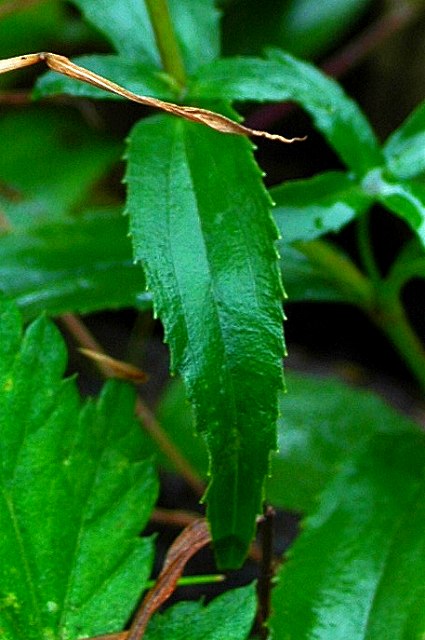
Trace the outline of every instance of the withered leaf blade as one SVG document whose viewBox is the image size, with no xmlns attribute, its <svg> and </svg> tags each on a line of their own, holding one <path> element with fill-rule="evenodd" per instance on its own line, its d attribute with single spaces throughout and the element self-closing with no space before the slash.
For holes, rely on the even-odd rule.
<svg viewBox="0 0 425 640">
<path fill-rule="evenodd" d="M 85 348 L 79 348 L 80 352 L 97 363 L 102 366 L 102 370 L 110 377 L 113 377 L 132 382 L 137 384 L 146 382 L 148 378 L 147 374 L 137 367 L 124 361 L 119 360 L 100 352 Z"/>
<path fill-rule="evenodd" d="M 249 137 L 261 137 L 285 143 L 291 143 L 305 140 L 305 137 L 286 138 L 277 134 L 271 134 L 265 131 L 255 130 L 240 124 L 220 114 L 203 108 L 184 106 L 151 97 L 138 95 L 105 78 L 74 63 L 64 56 L 47 52 L 42 52 L 34 54 L 28 54 L 7 59 L 0 60 L 0 74 L 37 63 L 43 60 L 50 69 L 74 79 L 88 83 L 96 87 L 115 94 L 137 103 L 158 109 L 184 119 L 207 126 L 221 133 L 239 135 Z"/>
</svg>

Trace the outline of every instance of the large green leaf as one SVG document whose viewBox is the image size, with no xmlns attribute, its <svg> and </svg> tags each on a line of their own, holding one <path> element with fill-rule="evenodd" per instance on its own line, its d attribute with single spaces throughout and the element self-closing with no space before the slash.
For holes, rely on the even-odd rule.
<svg viewBox="0 0 425 640">
<path fill-rule="evenodd" d="M 275 640 L 384 640 L 420 640 L 425 634 L 425 504 L 424 500 L 425 436 L 418 428 L 417 433 L 382 434 L 374 438 L 355 460 L 339 473 L 322 494 L 317 511 L 305 521 L 303 531 L 280 572 L 279 583 L 273 594 L 273 614 L 271 624 Z"/>
<path fill-rule="evenodd" d="M 281 416 L 278 424 L 279 452 L 272 456 L 272 473 L 267 485 L 267 495 L 270 501 L 277 506 L 297 511 L 310 512 L 316 507 L 318 495 L 337 472 L 360 451 L 366 450 L 372 437 L 379 433 L 388 434 L 411 433 L 418 429 L 413 422 L 400 415 L 375 394 L 331 378 L 321 378 L 288 372 L 286 376 L 287 394 L 281 398 Z"/>
<path fill-rule="evenodd" d="M 157 69 L 130 59 L 113 55 L 88 55 L 73 58 L 74 63 L 90 70 L 114 82 L 135 93 L 155 97 L 166 100 L 173 100 L 175 96 L 174 92 L 171 88 L 168 76 Z M 54 72 L 50 71 L 41 76 L 37 81 L 33 96 L 37 98 L 59 94 L 67 94 L 79 97 L 120 100 L 119 96 L 92 86 L 86 83 L 72 79 Z"/>
<path fill-rule="evenodd" d="M 381 153 L 375 136 L 367 120 L 356 103 L 348 97 L 337 83 L 310 64 L 301 61 L 281 51 L 274 50 L 267 61 L 257 58 L 239 58 L 218 60 L 202 68 L 192 86 L 189 94 L 192 100 L 203 98 L 236 101 L 295 101 L 311 114 L 316 127 L 320 130 L 344 161 L 357 174 L 362 175 L 369 169 L 382 163 Z"/>
<path fill-rule="evenodd" d="M 25 317 L 30 318 L 45 310 L 52 316 L 67 312 L 85 313 L 128 306 L 139 306 L 146 297 L 143 269 L 133 263 L 130 241 L 127 236 L 127 225 L 119 210 L 98 210 L 84 215 L 69 217 L 65 219 L 31 226 L 14 228 L 6 235 L 0 236 L 0 290 L 18 303 Z"/>
<path fill-rule="evenodd" d="M 0 138 L 7 153 L 0 154 L 0 206 L 12 224 L 25 226 L 33 224 L 39 220 L 50 220 L 58 218 L 84 200 L 90 188 L 119 157 L 122 151 L 120 144 L 98 134 L 83 121 L 74 110 L 54 110 L 45 106 L 8 114 L 0 120 Z"/>
<path fill-rule="evenodd" d="M 89 401 L 81 410 L 74 380 L 61 380 L 66 362 L 65 347 L 56 328 L 44 318 L 35 321 L 21 339 L 21 327 L 15 308 L 3 300 L 0 304 L 0 411 L 1 448 L 0 461 L 0 565 L 0 624 L 3 640 L 69 640 L 121 630 L 132 611 L 149 575 L 153 554 L 152 540 L 138 537 L 149 517 L 157 492 L 157 485 L 151 462 L 145 460 L 141 444 L 140 428 L 134 418 L 134 391 L 128 386 L 114 382 L 107 384 L 97 404 Z"/>
<path fill-rule="evenodd" d="M 199 602 L 181 602 L 169 609 L 165 613 L 154 616 L 150 623 L 145 636 L 146 640 L 208 640 L 245 640 L 249 635 L 254 620 L 256 609 L 256 599 L 255 584 L 232 590 L 218 597 L 205 607 Z"/>
<path fill-rule="evenodd" d="M 391 211 L 400 216 L 411 228 L 417 235 L 421 242 L 425 245 L 425 185 L 420 183 L 406 180 L 397 180 L 381 169 L 376 169 L 369 172 L 365 177 L 363 181 L 363 187 L 366 193 L 374 197 Z"/>
<path fill-rule="evenodd" d="M 148 13 L 144 0 L 71 0 L 75 5 L 79 7 L 87 19 L 108 38 L 116 50 L 123 58 L 130 59 L 160 67 L 160 59 Z M 218 23 L 219 15 L 216 9 L 214 0 L 205 0 L 201 3 L 197 0 L 169 0 L 170 11 L 177 38 L 181 46 L 186 67 L 189 72 L 217 57 L 219 53 L 219 30 Z"/>
<path fill-rule="evenodd" d="M 253 533 L 255 515 L 260 510 L 263 481 L 268 469 L 269 450 L 275 447 L 275 424 L 277 413 L 277 394 L 282 384 L 281 358 L 283 351 L 282 332 L 281 287 L 274 241 L 277 235 L 269 211 L 270 205 L 247 140 L 236 136 L 225 136 L 199 125 L 166 116 L 160 116 L 140 122 L 131 133 L 128 155 L 128 209 L 135 256 L 144 266 L 149 288 L 153 292 L 156 311 L 165 325 L 166 339 L 170 343 L 173 367 L 184 378 L 200 432 L 204 434 L 210 451 L 212 479 L 208 491 L 208 511 L 219 566 L 236 566 L 242 562 Z"/>
<path fill-rule="evenodd" d="M 327 233 L 338 231 L 357 215 L 363 213 L 372 199 L 364 194 L 359 185 L 346 174 L 341 172 L 327 172 L 306 180 L 289 181 L 270 190 L 270 194 L 276 205 L 273 213 L 278 227 L 281 231 L 283 242 L 290 243 L 296 240 L 311 240 Z"/>
<path fill-rule="evenodd" d="M 404 179 L 414 177 L 425 171 L 425 100 L 389 138 L 384 147 L 384 153 L 387 161 L 387 165 L 394 176 Z"/>
</svg>

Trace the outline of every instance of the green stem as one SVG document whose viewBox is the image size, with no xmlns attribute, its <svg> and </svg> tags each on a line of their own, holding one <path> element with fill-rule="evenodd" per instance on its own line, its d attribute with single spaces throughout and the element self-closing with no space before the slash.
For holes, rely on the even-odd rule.
<svg viewBox="0 0 425 640">
<path fill-rule="evenodd" d="M 180 47 L 176 38 L 168 7 L 167 0 L 145 0 L 154 32 L 156 41 L 160 54 L 164 70 L 172 76 L 181 87 L 185 86 L 187 79 Z"/>
<path fill-rule="evenodd" d="M 374 297 L 373 288 L 370 281 L 363 275 L 347 255 L 337 250 L 328 243 L 321 240 L 313 240 L 315 241 L 303 242 L 299 241 L 293 244 L 297 250 L 304 254 L 308 259 L 323 275 L 328 280 L 332 282 L 334 286 L 342 292 L 346 300 L 367 311 L 374 306 Z"/>
<path fill-rule="evenodd" d="M 375 286 L 381 281 L 381 275 L 377 266 L 370 239 L 370 217 L 369 212 L 366 212 L 359 217 L 357 224 L 357 235 L 358 245 L 361 261 L 366 272 Z"/>
<path fill-rule="evenodd" d="M 392 295 L 388 290 L 384 289 L 377 296 L 378 305 L 374 312 L 369 314 L 372 320 L 379 326 L 389 339 L 416 379 L 424 391 L 425 389 L 425 350 L 423 345 L 411 326 L 398 295 Z"/>
</svg>

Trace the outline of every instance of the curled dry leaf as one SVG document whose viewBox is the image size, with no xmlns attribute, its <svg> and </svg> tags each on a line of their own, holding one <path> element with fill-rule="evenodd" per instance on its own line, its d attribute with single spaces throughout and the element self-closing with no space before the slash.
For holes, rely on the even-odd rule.
<svg viewBox="0 0 425 640">
<path fill-rule="evenodd" d="M 117 378 L 133 382 L 137 384 L 146 382 L 148 378 L 147 374 L 137 367 L 124 361 L 118 360 L 103 353 L 86 348 L 79 348 L 80 352 L 100 365 L 102 365 L 102 369 L 107 370 L 108 376 Z"/>
<path fill-rule="evenodd" d="M 116 94 L 129 100 L 151 107 L 156 108 L 171 114 L 209 127 L 222 133 L 246 136 L 262 137 L 286 143 L 305 140 L 305 138 L 286 138 L 282 136 L 248 128 L 220 114 L 203 108 L 184 106 L 150 97 L 138 95 L 95 73 L 73 63 L 66 57 L 56 54 L 45 52 L 24 55 L 6 59 L 0 61 L 0 74 L 16 69 L 44 61 L 52 70 L 77 80 L 83 81 L 96 87 Z"/>
</svg>

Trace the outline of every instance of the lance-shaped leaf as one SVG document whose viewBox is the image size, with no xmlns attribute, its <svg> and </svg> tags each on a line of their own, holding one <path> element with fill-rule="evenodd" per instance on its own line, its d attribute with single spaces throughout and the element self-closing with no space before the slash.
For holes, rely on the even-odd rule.
<svg viewBox="0 0 425 640">
<path fill-rule="evenodd" d="M 161 66 L 160 58 L 146 5 L 144 0 L 72 0 L 90 22 L 105 35 L 122 57 L 149 64 L 158 68 Z M 180 45 L 187 70 L 191 72 L 201 65 L 217 57 L 219 53 L 219 16 L 214 0 L 205 0 L 201 3 L 197 0 L 168 0 L 172 22 Z"/>
<path fill-rule="evenodd" d="M 296 240 L 311 240 L 330 232 L 337 232 L 357 215 L 363 213 L 368 206 L 372 199 L 364 194 L 360 186 L 346 174 L 341 172 L 327 172 L 306 180 L 289 181 L 270 190 L 270 194 L 276 205 L 273 212 L 277 225 L 281 232 L 283 243 L 290 243 Z"/>
<path fill-rule="evenodd" d="M 211 482 L 207 493 L 208 511 L 219 566 L 235 567 L 242 562 L 253 534 L 255 516 L 260 509 L 264 477 L 267 472 L 269 451 L 275 447 L 275 424 L 277 413 L 277 394 L 282 385 L 281 357 L 283 353 L 281 300 L 282 294 L 275 245 L 276 231 L 270 215 L 270 203 L 251 153 L 250 143 L 244 138 L 222 135 L 196 124 L 160 115 L 138 123 L 131 134 L 128 153 L 128 209 L 135 256 L 144 266 L 149 288 L 153 293 L 156 312 L 163 321 L 172 356 L 172 367 L 183 376 L 194 409 L 198 430 L 205 435 L 211 458 Z"/>
<path fill-rule="evenodd" d="M 414 177 L 425 171 L 425 100 L 388 139 L 384 147 L 384 153 L 387 161 L 387 165 L 392 174 L 396 177 L 404 179 Z"/>
<path fill-rule="evenodd" d="M 44 318 L 34 321 L 22 339 L 19 319 L 15 307 L 3 300 L 0 304 L 0 421 L 1 438 L 0 467 L 0 565 L 0 625 L 2 640 L 37 640 L 85 637 L 121 630 L 132 611 L 149 575 L 153 554 L 152 540 L 138 537 L 149 516 L 158 490 L 152 464 L 144 458 L 140 428 L 134 418 L 134 391 L 123 383 L 109 382 L 97 403 L 90 402 L 81 409 L 74 381 L 61 379 L 66 364 L 65 347 L 56 328 Z"/>
<path fill-rule="evenodd" d="M 424 500 L 425 442 L 424 434 L 418 429 L 416 433 L 404 433 L 378 436 L 371 441 L 368 447 L 329 484 L 321 497 L 317 511 L 305 521 L 303 531 L 280 572 L 279 583 L 273 594 L 273 614 L 271 626 L 275 640 L 305 640 L 313 638 L 320 640 L 380 640 L 384 638 L 399 640 L 422 638 L 425 631 L 425 504 Z"/>
<path fill-rule="evenodd" d="M 312 117 L 315 125 L 323 134 L 348 166 L 358 175 L 362 175 L 369 169 L 382 163 L 382 158 L 378 143 L 368 121 L 356 103 L 348 97 L 337 83 L 310 64 L 275 49 L 267 60 L 256 58 L 235 58 L 218 60 L 202 68 L 198 76 L 193 82 L 190 92 L 190 98 L 195 101 L 201 98 L 222 99 L 233 101 L 271 101 L 275 102 L 290 100 L 299 103 Z"/>
<path fill-rule="evenodd" d="M 145 290 L 144 274 L 140 266 L 133 263 L 131 245 L 127 235 L 127 226 L 119 210 L 99 210 L 53 222 L 24 227 L 11 227 L 8 233 L 0 236 L 0 290 L 17 302 L 26 318 L 31 318 L 45 310 L 52 316 L 67 312 L 85 313 L 128 306 L 138 306 L 149 304 Z"/>
<path fill-rule="evenodd" d="M 365 192 L 373 196 L 390 210 L 401 217 L 411 228 L 416 234 L 423 245 L 425 245 L 425 186 L 421 183 L 415 182 L 408 180 L 398 180 L 394 178 L 386 172 L 380 169 L 376 169 L 369 172 L 365 177 L 362 184 Z"/>
</svg>

